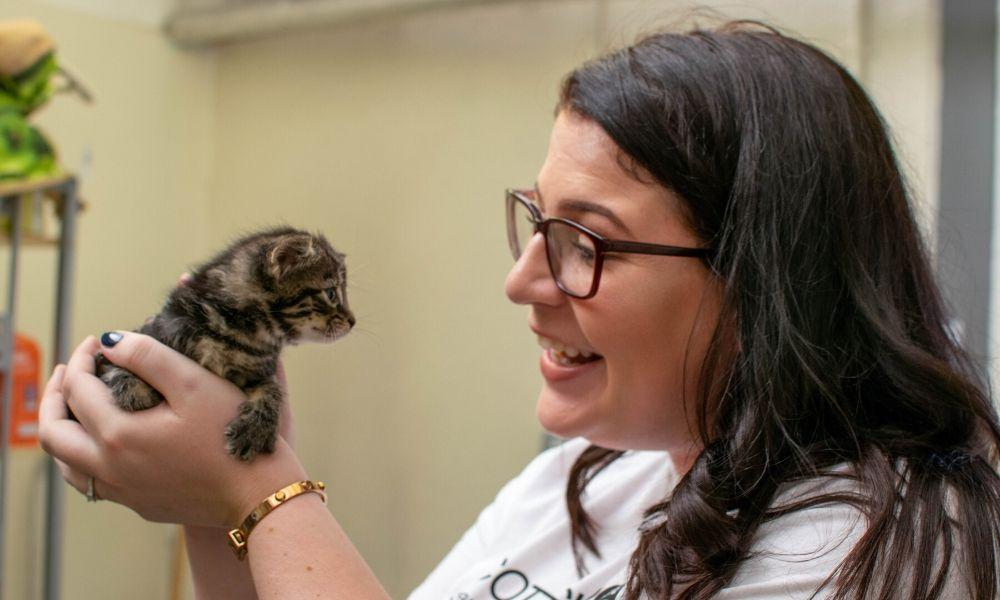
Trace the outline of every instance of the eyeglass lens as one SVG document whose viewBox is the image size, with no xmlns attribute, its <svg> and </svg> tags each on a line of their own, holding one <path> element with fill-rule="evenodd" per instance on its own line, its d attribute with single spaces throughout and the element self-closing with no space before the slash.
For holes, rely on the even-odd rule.
<svg viewBox="0 0 1000 600">
<path fill-rule="evenodd" d="M 551 272 L 560 287 L 572 295 L 585 296 L 590 292 L 594 277 L 596 250 L 592 239 L 581 231 L 571 225 L 558 221 L 549 221 L 547 225 L 546 240 L 546 252 Z M 526 205 L 517 199 L 508 198 L 508 235 L 513 257 L 517 260 L 528 244 L 536 231 L 536 224 L 530 211 Z"/>
<path fill-rule="evenodd" d="M 564 223 L 554 221 L 549 224 L 547 239 L 547 253 L 551 268 L 557 280 L 565 290 L 574 295 L 583 296 L 589 292 L 593 281 L 596 252 L 592 240 L 576 228 Z"/>
<path fill-rule="evenodd" d="M 508 196 L 507 202 L 508 216 L 508 235 L 511 251 L 515 261 L 518 260 L 535 232 L 537 227 L 532 214 L 526 205 L 521 201 L 512 196 Z"/>
</svg>

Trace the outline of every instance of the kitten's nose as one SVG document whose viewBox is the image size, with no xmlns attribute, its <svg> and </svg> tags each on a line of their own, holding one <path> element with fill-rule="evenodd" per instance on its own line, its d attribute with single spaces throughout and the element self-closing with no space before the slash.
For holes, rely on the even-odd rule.
<svg viewBox="0 0 1000 600">
<path fill-rule="evenodd" d="M 350 326 L 352 327 L 356 324 L 356 320 L 352 313 L 350 316 L 349 314 L 347 320 Z"/>
</svg>

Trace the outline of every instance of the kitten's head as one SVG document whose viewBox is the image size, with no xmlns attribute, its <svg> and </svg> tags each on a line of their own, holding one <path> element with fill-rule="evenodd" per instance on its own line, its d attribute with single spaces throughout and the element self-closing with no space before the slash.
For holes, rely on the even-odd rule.
<svg viewBox="0 0 1000 600">
<path fill-rule="evenodd" d="M 260 260 L 259 274 L 267 297 L 271 315 L 282 329 L 287 343 L 314 342 L 331 342 L 347 334 L 356 322 L 348 304 L 346 293 L 346 271 L 344 255 L 334 250 L 323 236 L 293 229 L 281 229 L 265 237 L 257 255 Z"/>
</svg>

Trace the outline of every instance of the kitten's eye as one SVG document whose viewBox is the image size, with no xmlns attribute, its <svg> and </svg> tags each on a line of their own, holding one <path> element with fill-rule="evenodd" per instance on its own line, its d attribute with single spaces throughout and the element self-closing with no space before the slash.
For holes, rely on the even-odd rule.
<svg viewBox="0 0 1000 600">
<path fill-rule="evenodd" d="M 333 286 L 324 290 L 323 290 L 327 298 L 332 302 L 336 302 L 336 290 Z"/>
</svg>

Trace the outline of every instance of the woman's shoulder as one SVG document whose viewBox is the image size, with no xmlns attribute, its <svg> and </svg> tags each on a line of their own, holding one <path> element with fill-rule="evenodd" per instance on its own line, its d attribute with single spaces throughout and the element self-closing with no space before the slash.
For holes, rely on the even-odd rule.
<svg viewBox="0 0 1000 600">
<path fill-rule="evenodd" d="M 614 527 L 637 526 L 643 510 L 665 498 L 679 479 L 665 451 L 630 451 L 625 452 L 590 478 L 582 502 L 589 515 L 604 525 Z M 537 517 L 550 516 L 554 520 L 566 520 L 565 496 L 568 480 L 574 465 L 592 442 L 584 438 L 575 436 L 541 452 L 524 467 L 522 471 L 501 488 L 493 503 L 495 513 L 500 521 L 511 521 L 526 515 Z"/>
<path fill-rule="evenodd" d="M 568 474 L 572 466 L 580 456 L 590 445 L 589 441 L 581 437 L 576 437 L 563 440 L 558 440 L 549 447 L 538 454 L 526 465 L 518 477 L 527 479 L 534 478 L 545 478 L 553 475 Z"/>
<path fill-rule="evenodd" d="M 833 581 L 839 568 L 869 529 L 869 521 L 864 507 L 866 494 L 851 464 L 843 463 L 829 468 L 814 476 L 785 483 L 780 487 L 770 507 L 772 517 L 759 526 L 747 557 L 728 586 L 717 597 L 721 599 L 808 598 L 818 591 L 815 598 L 826 598 L 834 588 Z M 956 599 L 967 597 L 958 561 L 954 561 L 941 599 Z M 905 586 L 905 574 L 901 573 L 901 586 Z"/>
<path fill-rule="evenodd" d="M 573 467 L 584 452 L 593 444 L 584 437 L 575 437 L 561 441 L 536 455 L 508 485 L 515 490 L 540 487 L 558 487 L 564 493 L 567 480 Z M 615 487 L 623 480 L 644 480 L 655 472 L 659 480 L 672 479 L 673 468 L 667 453 L 663 451 L 645 451 L 628 450 L 594 475 L 587 487 L 588 493 L 595 492 L 603 488 Z"/>
<path fill-rule="evenodd" d="M 748 556 L 719 598 L 805 598 L 820 589 L 865 533 L 868 524 L 861 509 L 843 496 L 861 493 L 857 480 L 851 477 L 850 468 L 846 463 L 817 476 L 784 484 L 780 487 L 770 508 L 776 516 L 760 525 L 756 533 Z M 822 497 L 830 497 L 830 501 L 823 501 Z"/>
<path fill-rule="evenodd" d="M 597 534 L 603 558 L 589 558 L 589 574 L 581 581 L 570 546 L 570 521 L 565 500 L 568 478 L 575 463 L 591 444 L 585 438 L 571 438 L 538 454 L 513 478 L 504 485 L 493 501 L 482 510 L 475 522 L 420 587 L 410 596 L 411 600 L 448 597 L 451 590 L 458 590 L 470 597 L 481 597 L 472 590 L 481 589 L 486 597 L 494 580 L 481 581 L 481 569 L 491 569 L 500 563 L 505 569 L 499 574 L 509 577 L 521 577 L 535 585 L 539 595 L 554 597 L 540 590 L 578 590 L 589 596 L 596 589 L 616 588 L 621 583 L 628 560 L 638 540 L 637 528 L 647 507 L 661 500 L 675 479 L 665 452 L 626 452 L 591 479 L 581 500 L 588 513 L 599 525 Z"/>
</svg>

